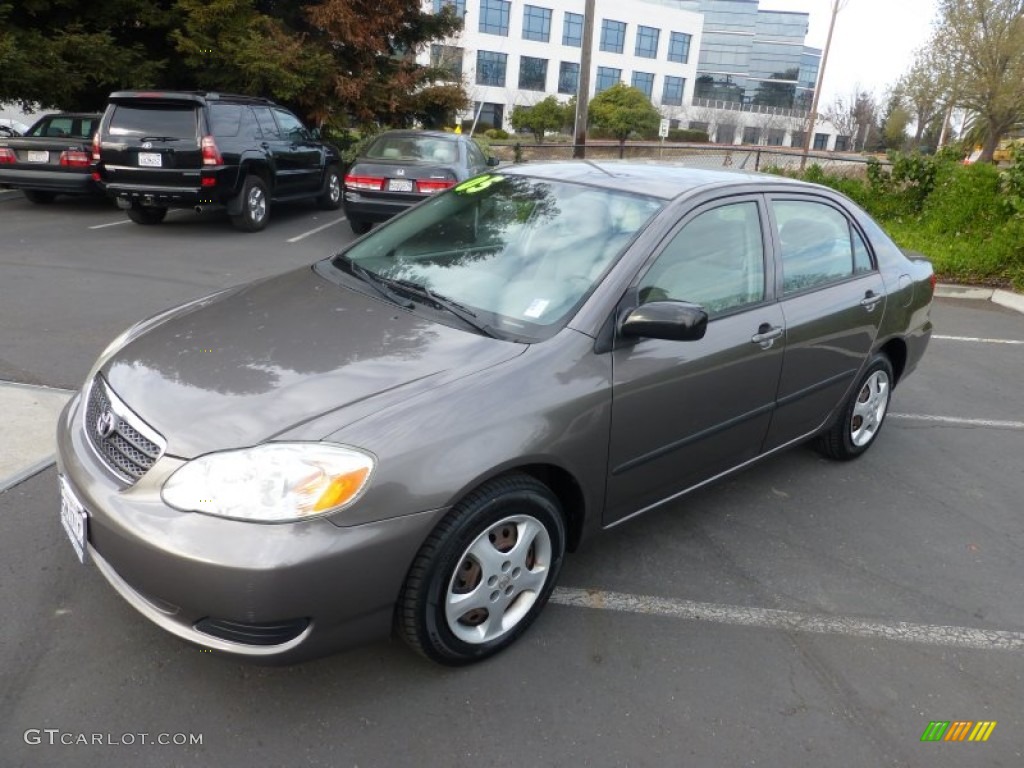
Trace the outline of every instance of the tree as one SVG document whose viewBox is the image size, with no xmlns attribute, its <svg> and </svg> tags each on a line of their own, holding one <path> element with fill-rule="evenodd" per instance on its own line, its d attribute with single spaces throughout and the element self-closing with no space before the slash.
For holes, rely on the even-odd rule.
<svg viewBox="0 0 1024 768">
<path fill-rule="evenodd" d="M 863 149 L 871 143 L 873 132 L 877 132 L 876 117 L 877 107 L 871 94 L 856 87 L 848 97 L 838 96 L 823 110 L 823 116 L 836 128 L 840 135 L 850 137 L 852 150 Z"/>
<path fill-rule="evenodd" d="M 913 146 L 918 146 L 927 128 L 940 114 L 944 113 L 949 89 L 947 84 L 944 63 L 937 59 L 933 48 L 927 47 L 918 51 L 910 69 L 900 80 L 897 87 L 903 95 L 905 104 L 916 124 Z"/>
<path fill-rule="evenodd" d="M 559 131 L 565 124 L 565 107 L 553 96 L 549 96 L 533 106 L 519 106 L 514 109 L 510 118 L 511 125 L 517 131 L 531 131 L 539 144 L 543 142 L 546 131 Z"/>
<path fill-rule="evenodd" d="M 939 27 L 933 44 L 938 57 L 949 65 L 955 82 L 958 104 L 977 113 L 984 128 L 985 135 L 981 160 L 990 162 L 1001 137 L 1024 118 L 1024 40 L 1024 0 L 939 0 Z"/>
<path fill-rule="evenodd" d="M 662 117 L 642 91 L 619 82 L 598 94 L 590 101 L 589 108 L 590 120 L 596 127 L 613 135 L 619 142 L 619 157 L 623 156 L 625 142 L 631 133 L 636 132 L 643 134 L 657 131 Z"/>
<path fill-rule="evenodd" d="M 907 129 L 912 119 L 911 114 L 904 104 L 902 95 L 897 91 L 893 91 L 889 96 L 881 123 L 880 131 L 885 149 L 902 150 L 907 143 Z"/>
</svg>

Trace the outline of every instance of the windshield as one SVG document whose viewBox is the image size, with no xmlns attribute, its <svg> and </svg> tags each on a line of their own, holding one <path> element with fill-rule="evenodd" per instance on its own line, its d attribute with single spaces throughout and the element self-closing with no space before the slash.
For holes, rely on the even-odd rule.
<svg viewBox="0 0 1024 768">
<path fill-rule="evenodd" d="M 385 280 L 413 282 L 468 309 L 492 329 L 511 338 L 537 340 L 554 334 L 589 294 L 634 236 L 663 205 L 662 201 L 617 191 L 513 175 L 489 174 L 464 182 L 448 193 L 429 200 L 359 242 L 336 259 L 348 259 Z"/>
</svg>

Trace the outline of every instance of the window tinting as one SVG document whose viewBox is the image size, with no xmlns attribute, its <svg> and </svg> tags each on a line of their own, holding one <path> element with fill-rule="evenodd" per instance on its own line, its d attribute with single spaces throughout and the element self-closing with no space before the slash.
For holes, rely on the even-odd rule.
<svg viewBox="0 0 1024 768">
<path fill-rule="evenodd" d="M 111 118 L 108 130 L 111 136 L 119 136 L 140 138 L 150 136 L 161 136 L 192 139 L 197 137 L 197 109 L 191 105 L 147 104 L 131 105 L 124 105 L 118 104 Z"/>
<path fill-rule="evenodd" d="M 566 46 L 582 47 L 582 42 L 584 19 L 583 15 L 565 11 L 563 25 L 563 33 L 562 44 Z"/>
<path fill-rule="evenodd" d="M 268 107 L 253 107 L 259 126 L 264 137 L 271 138 L 275 138 L 279 137 L 279 132 L 270 110 Z"/>
<path fill-rule="evenodd" d="M 852 241 L 850 224 L 845 216 L 835 209 L 825 204 L 805 201 L 773 201 L 772 205 L 776 219 L 781 244 L 784 294 L 790 294 L 849 277 L 854 273 L 854 246 Z"/>
<path fill-rule="evenodd" d="M 700 305 L 713 317 L 763 301 L 765 293 L 764 251 L 757 203 L 743 202 L 719 207 L 698 215 L 675 235 L 639 283 L 639 295 L 642 303 L 665 300 L 687 301 Z"/>
<path fill-rule="evenodd" d="M 524 8 L 523 27 L 523 39 L 544 42 L 548 42 L 550 38 L 551 16 L 553 12 L 549 9 L 527 4 Z"/>
<path fill-rule="evenodd" d="M 632 77 L 632 86 L 643 92 L 649 100 L 652 98 L 653 92 L 654 74 L 643 72 L 633 72 Z"/>
<path fill-rule="evenodd" d="M 504 36 L 508 36 L 510 8 L 511 4 L 508 0 L 482 0 L 480 9 L 479 32 L 484 33 Z"/>
<path fill-rule="evenodd" d="M 601 33 L 600 50 L 606 52 L 619 53 L 623 53 L 627 25 L 623 22 L 604 19 L 602 23 Z"/>
<path fill-rule="evenodd" d="M 559 72 L 558 92 L 564 94 L 575 95 L 578 91 L 578 86 L 580 66 L 579 63 L 571 62 L 561 62 Z"/>
<path fill-rule="evenodd" d="M 243 110 L 249 109 L 240 105 L 228 104 L 215 104 L 210 106 L 211 131 L 215 137 L 236 137 L 240 135 Z"/>
<path fill-rule="evenodd" d="M 662 103 L 668 106 L 681 106 L 683 102 L 683 98 L 685 85 L 685 79 L 673 76 L 666 76 L 664 80 Z"/>
<path fill-rule="evenodd" d="M 870 253 L 864 241 L 856 230 L 851 228 L 853 237 L 854 265 L 854 274 L 861 274 L 871 272 L 874 268 L 871 259 Z"/>
<path fill-rule="evenodd" d="M 507 55 L 502 53 L 480 50 L 477 56 L 476 84 L 504 87 L 506 80 L 506 69 Z"/>
<path fill-rule="evenodd" d="M 524 56 L 520 58 L 519 81 L 519 88 L 525 90 L 544 91 L 546 87 L 547 67 L 548 61 L 544 59 Z"/>
<path fill-rule="evenodd" d="M 300 140 L 306 137 L 307 132 L 304 126 L 295 116 L 290 113 L 280 109 L 274 109 L 273 111 L 278 123 L 282 135 L 294 141 Z"/>
<path fill-rule="evenodd" d="M 649 58 L 653 59 L 657 57 L 660 33 L 660 29 L 643 26 L 642 25 L 637 27 L 637 33 L 635 51 L 637 57 Z"/>
<path fill-rule="evenodd" d="M 672 32 L 670 36 L 669 51 L 668 57 L 669 61 L 680 63 L 687 63 L 688 59 L 691 39 L 691 35 L 677 32 Z"/>
<path fill-rule="evenodd" d="M 605 67 L 598 67 L 597 70 L 595 92 L 599 93 L 611 87 L 621 81 L 621 69 Z"/>
</svg>

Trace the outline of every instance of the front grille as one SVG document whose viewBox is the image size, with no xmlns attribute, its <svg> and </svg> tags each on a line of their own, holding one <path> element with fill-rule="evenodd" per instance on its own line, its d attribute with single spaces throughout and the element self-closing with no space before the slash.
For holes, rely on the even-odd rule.
<svg viewBox="0 0 1024 768">
<path fill-rule="evenodd" d="M 163 439 L 148 427 L 113 394 L 102 377 L 97 376 L 90 387 L 84 419 L 84 427 L 90 443 L 109 470 L 125 483 L 132 484 L 142 477 L 153 465 L 163 452 Z"/>
</svg>

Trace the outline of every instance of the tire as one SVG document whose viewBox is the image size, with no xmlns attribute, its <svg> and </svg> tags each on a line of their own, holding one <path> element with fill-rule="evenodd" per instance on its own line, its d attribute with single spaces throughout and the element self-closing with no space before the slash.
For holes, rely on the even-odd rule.
<svg viewBox="0 0 1024 768">
<path fill-rule="evenodd" d="M 236 229 L 246 232 L 256 232 L 265 228 L 269 217 L 270 209 L 270 201 L 267 184 L 260 176 L 250 175 L 245 178 L 241 194 L 242 208 L 240 213 L 230 216 L 231 222 Z"/>
<path fill-rule="evenodd" d="M 31 202 L 37 204 L 48 204 L 53 202 L 56 196 L 56 193 L 36 190 L 22 190 L 24 197 Z"/>
<path fill-rule="evenodd" d="M 438 663 L 455 667 L 481 660 L 506 648 L 525 632 L 547 602 L 564 559 L 566 535 L 564 517 L 557 499 L 546 486 L 529 476 L 518 474 L 491 480 L 459 502 L 434 529 L 417 554 L 404 585 L 396 609 L 396 625 L 398 632 L 415 651 Z"/>
<path fill-rule="evenodd" d="M 350 217 L 349 222 L 351 230 L 357 235 L 363 235 L 370 231 L 372 224 L 371 222 L 357 219 L 351 219 Z"/>
<path fill-rule="evenodd" d="M 133 222 L 142 225 L 155 225 L 160 223 L 165 219 L 167 212 L 167 208 L 161 207 L 139 206 L 134 206 L 126 211 L 128 216 Z"/>
<path fill-rule="evenodd" d="M 321 209 L 328 210 L 336 210 L 340 208 L 342 204 L 342 181 L 339 168 L 335 164 L 327 167 L 324 189 L 322 193 L 316 198 L 316 203 Z"/>
<path fill-rule="evenodd" d="M 891 364 L 886 355 L 878 354 L 873 357 L 843 407 L 839 416 L 826 432 L 818 437 L 815 446 L 822 455 L 835 460 L 849 460 L 859 457 L 871 446 L 880 431 L 887 413 L 895 378 Z"/>
</svg>

